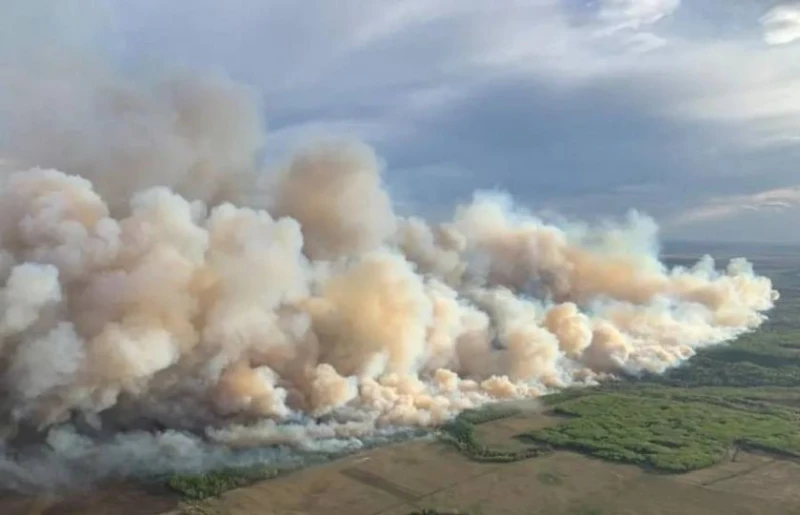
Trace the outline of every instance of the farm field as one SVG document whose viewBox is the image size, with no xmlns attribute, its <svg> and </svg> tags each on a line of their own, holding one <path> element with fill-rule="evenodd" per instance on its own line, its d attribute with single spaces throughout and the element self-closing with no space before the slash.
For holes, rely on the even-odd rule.
<svg viewBox="0 0 800 515">
<path fill-rule="evenodd" d="M 739 451 L 728 456 L 717 465 L 684 474 L 659 474 L 636 466 L 599 460 L 569 451 L 556 451 L 535 458 L 506 463 L 477 462 L 441 442 L 411 442 L 386 447 L 319 467 L 307 469 L 279 478 L 225 493 L 221 497 L 188 504 L 172 513 L 242 514 L 310 514 L 345 513 L 359 515 L 407 515 L 432 510 L 439 513 L 561 515 L 642 514 L 668 515 L 691 514 L 790 514 L 800 506 L 800 495 L 794 487 L 794 479 L 800 472 L 800 463 L 790 459 L 757 452 Z M 557 427 L 561 420 L 538 414 L 524 414 L 480 424 L 477 437 L 482 444 L 492 441 L 492 448 L 513 452 L 520 447 L 514 437 L 520 429 Z"/>
</svg>

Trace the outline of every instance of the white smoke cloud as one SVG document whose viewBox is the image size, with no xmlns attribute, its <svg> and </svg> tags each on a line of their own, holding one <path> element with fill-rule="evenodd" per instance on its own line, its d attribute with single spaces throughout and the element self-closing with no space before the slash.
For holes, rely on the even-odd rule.
<svg viewBox="0 0 800 515">
<path fill-rule="evenodd" d="M 114 218 L 89 181 L 53 170 L 33 169 L 12 173 L 1 194 L 3 250 L 15 264 L 4 279 L 3 387 L 7 394 L 3 416 L 10 446 L 21 427 L 33 426 L 50 433 L 81 418 L 104 430 L 120 431 L 147 420 L 165 427 L 205 432 L 210 441 L 233 446 L 289 444 L 313 449 L 318 441 L 361 438 L 387 427 L 424 426 L 440 423 L 464 409 L 492 401 L 536 397 L 549 390 L 592 382 L 619 372 L 662 371 L 687 359 L 700 347 L 723 342 L 759 325 L 776 296 L 768 279 L 756 275 L 744 261 L 718 273 L 709 259 L 692 269 L 667 269 L 657 260 L 657 229 L 651 220 L 634 214 L 622 223 L 552 225 L 516 209 L 507 197 L 480 195 L 457 210 L 452 222 L 437 226 L 393 216 L 379 178 L 380 170 L 361 147 L 322 146 L 296 158 L 277 184 L 292 185 L 278 204 L 309 223 L 227 203 L 209 209 L 159 186 L 133 194 L 126 216 Z"/>
<path fill-rule="evenodd" d="M 14 158 L 18 166 L 54 168 L 89 179 L 113 213 L 128 207 L 130 192 L 153 186 L 168 186 L 191 197 L 217 203 L 242 194 L 242 177 L 253 172 L 257 155 L 263 144 L 263 129 L 259 101 L 252 91 L 221 75 L 190 76 L 178 74 L 138 80 L 122 76 L 89 60 L 68 55 L 58 57 L 59 65 L 50 62 L 0 67 L 0 80 L 4 85 L 0 98 L 0 127 L 5 126 L 0 146 L 0 153 Z"/>
<path fill-rule="evenodd" d="M 15 487 L 62 483 L 76 472 L 93 466 L 89 478 L 173 470 L 176 459 L 188 468 L 210 466 L 231 459 L 231 449 L 281 445 L 313 450 L 340 449 L 401 428 L 430 426 L 447 420 L 464 409 L 499 400 L 530 399 L 566 386 L 592 384 L 617 373 L 659 372 L 683 362 L 704 346 L 722 343 L 762 324 L 778 293 L 743 260 L 717 272 L 710 258 L 689 269 L 669 269 L 658 261 L 658 229 L 652 220 L 635 212 L 621 222 L 546 222 L 519 208 L 506 195 L 480 194 L 457 208 L 449 221 L 439 224 L 397 215 L 384 185 L 382 163 L 366 145 L 338 140 L 303 147 L 264 182 L 256 167 L 264 132 L 259 103 L 250 90 L 223 78 L 183 74 L 143 82 L 82 62 L 75 66 L 1 68 L 0 123 L 3 128 L 3 180 L 0 186 L 0 417 L 0 481 Z"/>
<path fill-rule="evenodd" d="M 772 45 L 783 45 L 788 44 L 800 39 L 800 4 L 795 3 L 777 5 L 771 9 L 760 18 L 760 22 L 763 30 L 763 38 L 766 43 Z"/>
</svg>

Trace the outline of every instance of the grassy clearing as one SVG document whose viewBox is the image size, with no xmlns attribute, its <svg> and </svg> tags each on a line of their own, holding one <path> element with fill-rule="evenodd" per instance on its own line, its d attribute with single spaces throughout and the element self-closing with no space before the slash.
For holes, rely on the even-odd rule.
<svg viewBox="0 0 800 515">
<path fill-rule="evenodd" d="M 641 465 L 668 472 L 685 472 L 713 465 L 723 460 L 734 445 L 746 446 L 793 456 L 800 455 L 800 427 L 792 414 L 777 409 L 770 413 L 758 413 L 686 399 L 675 400 L 665 396 L 661 398 L 641 395 L 613 394 L 586 395 L 562 402 L 553 411 L 572 418 L 560 425 L 524 434 L 521 438 L 555 447 L 575 450 L 608 460 Z"/>
<path fill-rule="evenodd" d="M 553 486 L 558 486 L 562 485 L 564 481 L 563 477 L 559 474 L 551 472 L 540 472 L 537 476 L 538 481 L 543 484 Z"/>
<path fill-rule="evenodd" d="M 508 463 L 538 456 L 550 451 L 547 447 L 542 445 L 533 445 L 521 450 L 511 451 L 495 449 L 481 443 L 476 434 L 475 427 L 479 424 L 512 416 L 518 413 L 516 409 L 500 405 L 496 405 L 477 410 L 466 411 L 441 428 L 440 436 L 441 440 L 457 448 L 460 452 L 473 461 L 496 463 Z"/>
</svg>

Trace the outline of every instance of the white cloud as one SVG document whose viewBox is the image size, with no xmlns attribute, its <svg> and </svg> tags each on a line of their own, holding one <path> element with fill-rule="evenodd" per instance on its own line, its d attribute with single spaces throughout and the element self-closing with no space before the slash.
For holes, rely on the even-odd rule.
<svg viewBox="0 0 800 515">
<path fill-rule="evenodd" d="M 800 39 L 800 3 L 778 5 L 767 12 L 760 20 L 764 33 L 764 41 L 771 45 L 779 45 L 788 44 Z"/>
<path fill-rule="evenodd" d="M 267 151 L 282 150 L 311 135 L 334 132 L 364 137 L 389 159 L 389 170 L 434 167 L 465 172 L 461 182 L 442 180 L 435 202 L 453 188 L 493 187 L 510 187 L 523 201 L 563 203 L 583 195 L 596 195 L 592 208 L 598 212 L 632 205 L 670 219 L 676 210 L 699 205 L 721 221 L 733 207 L 718 199 L 703 203 L 703 197 L 726 197 L 743 202 L 737 193 L 771 188 L 777 190 L 797 182 L 793 167 L 800 152 L 800 45 L 766 45 L 760 39 L 758 20 L 765 0 L 570 0 L 507 0 L 500 9 L 496 0 L 303 0 L 238 0 L 230 5 L 211 0 L 140 1 L 106 0 L 114 5 L 129 56 L 196 67 L 219 67 L 261 91 L 272 136 Z M 761 18 L 767 43 L 789 43 L 796 8 L 785 4 Z M 616 192 L 620 184 L 658 183 L 651 192 Z M 573 201 L 577 215 L 588 202 Z M 676 191 L 682 205 L 671 208 Z M 14 19 L 0 25 L 16 27 Z"/>
<path fill-rule="evenodd" d="M 712 198 L 700 205 L 684 212 L 670 221 L 670 226 L 690 225 L 713 220 L 728 218 L 748 211 L 752 212 L 767 211 L 781 211 L 800 207 L 800 185 L 789 187 L 769 190 L 747 195 L 735 195 Z"/>
<path fill-rule="evenodd" d="M 734 145 L 738 149 L 749 148 L 755 150 L 782 146 L 796 141 L 800 135 L 800 62 L 800 48 L 791 46 L 772 48 L 755 46 L 745 41 L 732 40 L 704 44 L 684 41 L 670 53 L 650 57 L 647 63 L 632 69 L 630 73 L 646 77 L 661 76 L 659 103 L 653 106 L 665 118 L 708 124 L 710 137 L 718 138 L 722 145 Z"/>
<path fill-rule="evenodd" d="M 377 11 L 368 23 L 363 23 L 351 36 L 353 46 L 366 46 L 400 33 L 413 25 L 432 21 L 448 15 L 457 5 L 451 0 L 441 0 L 437 1 L 425 0 L 408 0 L 398 3 L 386 3 L 381 10 Z"/>
<path fill-rule="evenodd" d="M 653 24 L 674 13 L 680 5 L 680 0 L 602 0 L 599 14 L 600 18 L 610 24 L 613 29 L 629 28 L 638 29 L 644 26 Z"/>
</svg>

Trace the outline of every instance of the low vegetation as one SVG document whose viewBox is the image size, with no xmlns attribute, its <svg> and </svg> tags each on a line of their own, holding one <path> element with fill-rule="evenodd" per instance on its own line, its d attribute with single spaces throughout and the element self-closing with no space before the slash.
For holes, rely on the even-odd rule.
<svg viewBox="0 0 800 515">
<path fill-rule="evenodd" d="M 766 451 L 792 457 L 800 457 L 800 412 L 788 406 L 800 393 L 789 389 L 757 388 L 743 395 L 739 388 L 672 388 L 659 385 L 622 383 L 601 388 L 579 390 L 557 395 L 547 402 L 553 414 L 568 417 L 562 424 L 522 434 L 517 437 L 530 446 L 513 451 L 495 449 L 482 443 L 477 435 L 476 425 L 514 414 L 512 410 L 500 411 L 496 407 L 483 413 L 479 410 L 466 412 L 442 428 L 442 438 L 473 461 L 503 463 L 536 457 L 553 449 L 569 449 L 612 461 L 635 464 L 663 472 L 685 472 L 714 465 L 725 459 L 736 447 Z"/>
<path fill-rule="evenodd" d="M 230 468 L 211 471 L 203 474 L 177 474 L 170 477 L 167 481 L 167 486 L 178 493 L 186 500 L 201 500 L 218 496 L 228 490 L 249 485 L 255 482 L 275 477 L 279 474 L 278 470 L 266 467 L 254 466 L 255 467 Z"/>
<path fill-rule="evenodd" d="M 793 329 L 777 328 L 772 324 L 767 328 L 741 337 L 734 344 L 702 351 L 685 366 L 674 369 L 661 376 L 654 375 L 643 378 L 646 382 L 668 386 L 688 388 L 703 386 L 722 386 L 744 388 L 768 386 L 775 387 L 793 387 L 800 386 L 800 331 Z"/>
<path fill-rule="evenodd" d="M 789 455 L 800 453 L 800 434 L 796 417 L 779 409 L 769 413 L 759 413 L 702 402 L 626 394 L 598 394 L 565 401 L 553 410 L 558 414 L 572 417 L 563 424 L 522 435 L 525 439 L 559 448 L 572 449 L 609 460 L 636 464 L 668 472 L 684 472 L 713 465 L 722 461 L 736 445 L 773 451 Z"/>
</svg>

